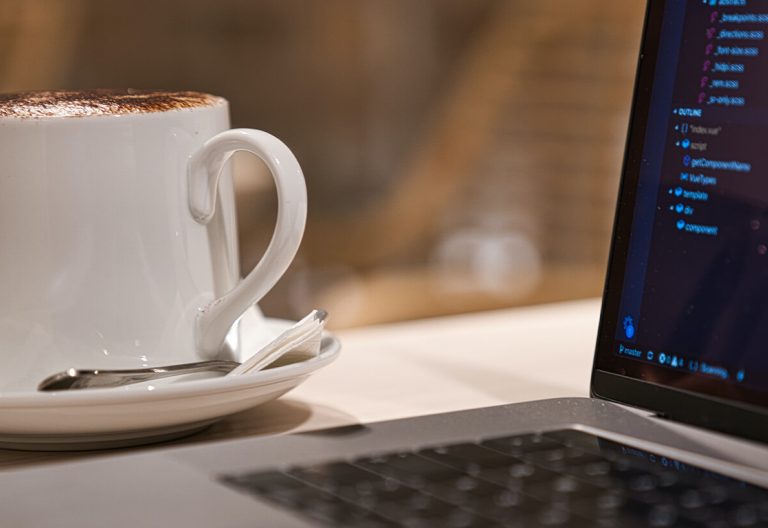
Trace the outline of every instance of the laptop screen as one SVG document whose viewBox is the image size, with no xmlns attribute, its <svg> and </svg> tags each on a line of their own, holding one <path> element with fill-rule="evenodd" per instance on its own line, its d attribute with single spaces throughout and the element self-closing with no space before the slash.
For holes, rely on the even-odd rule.
<svg viewBox="0 0 768 528">
<path fill-rule="evenodd" d="M 641 66 L 636 95 L 604 312 L 600 352 L 595 360 L 598 369 L 691 391 L 768 407 L 768 42 L 768 0 L 672 0 L 652 3 L 645 42 L 651 65 Z"/>
</svg>

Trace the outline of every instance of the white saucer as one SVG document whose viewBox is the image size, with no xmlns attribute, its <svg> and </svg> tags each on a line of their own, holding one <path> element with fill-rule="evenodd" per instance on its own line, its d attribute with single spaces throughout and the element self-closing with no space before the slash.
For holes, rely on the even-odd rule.
<svg viewBox="0 0 768 528">
<path fill-rule="evenodd" d="M 275 399 L 302 383 L 310 374 L 333 361 L 340 351 L 340 342 L 326 332 L 321 354 L 309 360 L 249 374 L 152 385 L 144 384 L 111 389 L 50 392 L 17 392 L 0 394 L 0 448 L 32 450 L 65 450 L 96 449 L 131 445 L 166 440 L 191 433 L 231 414 L 245 410 Z M 258 324 L 261 340 L 270 339 L 292 325 L 292 321 L 268 319 Z M 244 339 L 244 346 L 255 346 Z M 244 334 L 254 329 L 242 328 Z"/>
</svg>

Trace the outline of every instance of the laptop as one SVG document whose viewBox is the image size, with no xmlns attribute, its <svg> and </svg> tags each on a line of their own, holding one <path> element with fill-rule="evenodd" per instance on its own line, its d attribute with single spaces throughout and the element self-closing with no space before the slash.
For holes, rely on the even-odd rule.
<svg viewBox="0 0 768 528">
<path fill-rule="evenodd" d="M 591 397 L 546 400 L 279 437 L 250 439 L 162 450 L 0 474 L 1 518 L 4 526 L 106 526 L 305 527 L 309 526 L 394 527 L 680 526 L 685 527 L 768 526 L 768 421 L 768 60 L 768 0 L 650 0 L 647 10 L 608 271 L 591 381 Z"/>
</svg>

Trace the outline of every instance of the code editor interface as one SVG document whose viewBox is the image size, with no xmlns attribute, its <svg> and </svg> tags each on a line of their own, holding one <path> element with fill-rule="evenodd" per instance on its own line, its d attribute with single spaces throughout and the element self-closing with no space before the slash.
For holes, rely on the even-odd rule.
<svg viewBox="0 0 768 528">
<path fill-rule="evenodd" d="M 681 0 L 667 2 L 646 133 L 614 354 L 645 363 L 656 369 L 672 369 L 693 378 L 710 378 L 760 391 L 768 391 L 768 61 L 765 35 L 768 30 L 768 0 Z"/>
</svg>

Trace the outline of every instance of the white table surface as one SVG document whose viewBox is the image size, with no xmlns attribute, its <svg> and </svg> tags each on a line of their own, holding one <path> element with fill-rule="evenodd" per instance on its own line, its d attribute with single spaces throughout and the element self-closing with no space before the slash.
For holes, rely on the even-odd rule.
<svg viewBox="0 0 768 528">
<path fill-rule="evenodd" d="M 311 376 L 304 384 L 278 400 L 224 419 L 205 431 L 173 443 L 180 445 L 261 435 L 304 431 L 547 398 L 588 395 L 589 378 L 599 315 L 599 299 L 579 301 L 472 314 L 353 329 L 336 332 L 342 343 L 342 353 L 336 362 Z M 85 457 L 105 456 L 125 450 L 84 453 L 29 453 L 0 450 L 0 470 Z"/>
<path fill-rule="evenodd" d="M 596 337 L 600 303 L 597 299 L 456 316 L 347 330 L 338 333 L 343 346 L 340 359 L 287 396 L 288 400 L 307 403 L 315 410 L 314 415 L 296 429 L 304 430 L 333 425 L 361 423 L 555 397 L 588 395 L 589 379 Z"/>
</svg>

